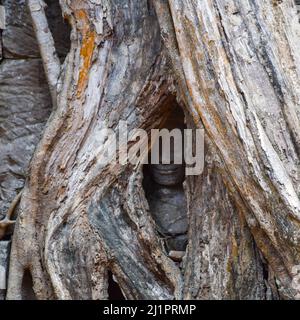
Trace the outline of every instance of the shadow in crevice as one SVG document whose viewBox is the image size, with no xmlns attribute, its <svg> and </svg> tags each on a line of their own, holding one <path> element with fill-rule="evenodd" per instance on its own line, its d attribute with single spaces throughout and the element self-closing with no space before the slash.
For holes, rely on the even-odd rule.
<svg viewBox="0 0 300 320">
<path fill-rule="evenodd" d="M 36 300 L 36 298 L 35 294 L 33 290 L 33 282 L 31 274 L 29 270 L 28 269 L 24 271 L 24 273 L 22 283 L 22 300 Z"/>
<path fill-rule="evenodd" d="M 108 275 L 108 299 L 111 300 L 126 300 L 117 282 L 114 280 L 113 275 L 109 270 Z"/>
<path fill-rule="evenodd" d="M 45 0 L 47 6 L 46 10 L 46 14 L 49 25 L 50 30 L 52 33 L 58 55 L 62 63 L 70 48 L 70 38 L 71 28 L 68 22 L 63 19 L 60 5 L 58 1 L 49 0 Z"/>
</svg>

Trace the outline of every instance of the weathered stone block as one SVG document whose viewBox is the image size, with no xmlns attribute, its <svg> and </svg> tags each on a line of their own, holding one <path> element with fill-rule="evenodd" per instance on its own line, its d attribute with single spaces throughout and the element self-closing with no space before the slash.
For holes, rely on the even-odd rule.
<svg viewBox="0 0 300 320">
<path fill-rule="evenodd" d="M 0 241 L 0 300 L 2 300 L 5 298 L 5 294 L 7 286 L 7 275 L 9 259 L 10 247 L 10 241 Z"/>
<path fill-rule="evenodd" d="M 5 7 L 1 5 L 0 8 L 0 29 L 3 29 L 1 30 L 5 29 L 6 23 Z"/>
<path fill-rule="evenodd" d="M 2 32 L 3 53 L 4 57 L 10 57 L 8 58 L 19 57 L 39 57 L 39 51 L 30 19 L 29 13 L 26 7 L 26 1 L 18 0 L 4 0 L 3 3 L 5 7 L 6 11 L 6 29 Z"/>
<path fill-rule="evenodd" d="M 181 187 L 163 187 L 158 185 L 152 192 L 149 196 L 148 201 L 150 206 L 150 210 L 157 225 L 161 233 L 165 235 L 175 235 L 187 233 L 188 225 L 186 211 L 186 201 L 184 193 Z"/>
<path fill-rule="evenodd" d="M 17 57 L 39 57 L 40 55 L 39 50 L 33 29 L 30 15 L 28 11 L 26 1 L 22 0 L 5 0 L 3 1 L 6 11 L 6 28 L 3 32 L 3 39 L 4 57 L 12 58 Z M 58 54 L 61 56 L 65 56 L 69 47 L 69 26 L 63 21 L 58 1 L 52 1 L 48 0 L 46 2 L 48 6 L 46 10 L 47 17 L 49 22 L 49 26 L 53 34 L 57 49 Z"/>
<path fill-rule="evenodd" d="M 51 110 L 51 101 L 41 61 L 35 58 L 40 56 L 32 25 L 30 15 L 27 9 L 26 0 L 2 0 L 6 16 L 6 27 L 2 34 L 2 40 L 0 44 L 0 56 L 4 58 L 0 66 L 0 219 L 5 215 L 10 203 L 18 192 L 23 186 L 29 162 L 42 130 Z M 69 47 L 69 35 L 67 23 L 63 22 L 58 1 L 47 0 L 48 7 L 46 12 L 50 28 L 53 33 L 59 56 L 65 56 Z"/>
<path fill-rule="evenodd" d="M 186 247 L 188 243 L 188 238 L 187 234 L 184 234 L 175 236 L 171 237 L 168 237 L 166 241 L 167 247 L 169 251 L 173 250 L 180 251 L 185 251 Z"/>
<path fill-rule="evenodd" d="M 29 162 L 51 110 L 51 100 L 48 91 L 48 87 L 44 75 L 42 64 L 38 58 L 33 60 L 4 60 L 0 66 L 0 219 L 6 213 L 10 203 L 18 192 L 23 186 Z"/>
</svg>

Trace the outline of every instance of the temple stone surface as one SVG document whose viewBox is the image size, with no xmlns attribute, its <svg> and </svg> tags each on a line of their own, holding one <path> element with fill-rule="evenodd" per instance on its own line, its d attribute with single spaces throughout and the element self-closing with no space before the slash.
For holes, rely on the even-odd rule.
<svg viewBox="0 0 300 320">
<path fill-rule="evenodd" d="M 5 27 L 2 31 L 1 48 L 2 56 L 0 64 L 0 220 L 5 215 L 11 202 L 24 185 L 29 163 L 51 111 L 51 100 L 42 65 L 29 14 L 25 0 L 3 0 L 2 4 L 5 10 Z M 47 14 L 51 31 L 53 32 L 59 55 L 62 61 L 68 50 L 69 44 L 69 36 L 67 24 L 62 19 L 58 1 L 45 1 L 48 3 Z"/>
<path fill-rule="evenodd" d="M 12 201 L 23 187 L 28 171 L 29 163 L 43 130 L 52 108 L 48 85 L 45 78 L 43 67 L 26 3 L 24 0 L 0 0 L 0 122 L 0 221 L 5 216 Z M 68 51 L 69 45 L 68 25 L 64 22 L 60 12 L 59 1 L 47 0 L 48 7 L 46 11 L 50 28 L 53 33 L 59 56 L 62 62 Z M 5 299 L 6 275 L 7 263 L 9 255 L 9 241 L 0 241 L 0 300 Z M 9 240 L 12 229 L 5 239 Z"/>
<path fill-rule="evenodd" d="M 8 274 L 7 274 L 9 259 L 10 245 L 10 241 L 0 241 L 0 300 L 2 300 L 5 298 L 5 294 L 7 286 L 7 278 Z"/>
</svg>

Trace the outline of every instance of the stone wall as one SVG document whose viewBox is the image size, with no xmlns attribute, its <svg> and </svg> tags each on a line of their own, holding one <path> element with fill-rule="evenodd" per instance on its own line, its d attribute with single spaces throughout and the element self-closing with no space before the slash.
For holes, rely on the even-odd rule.
<svg viewBox="0 0 300 320">
<path fill-rule="evenodd" d="M 0 220 L 4 217 L 13 199 L 23 187 L 28 170 L 28 166 L 33 153 L 42 133 L 43 129 L 51 111 L 51 101 L 37 45 L 28 10 L 24 0 L 3 0 L 1 4 L 5 9 L 5 29 L 1 31 L 0 96 Z M 68 51 L 69 43 L 68 25 L 62 19 L 58 1 L 48 1 L 47 15 L 52 33 L 53 32 L 59 56 L 63 59 Z M 0 300 L 4 298 L 3 277 L 7 263 L 9 251 L 8 247 L 10 235 L 6 235 L 5 241 L 0 241 Z"/>
</svg>

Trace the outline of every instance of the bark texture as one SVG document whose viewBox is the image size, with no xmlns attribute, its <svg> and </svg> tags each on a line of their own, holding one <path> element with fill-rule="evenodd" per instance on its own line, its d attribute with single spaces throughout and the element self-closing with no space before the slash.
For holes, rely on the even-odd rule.
<svg viewBox="0 0 300 320">
<path fill-rule="evenodd" d="M 44 42 L 46 18 L 42 1 L 29 1 L 42 59 L 55 107 L 50 117 L 30 163 L 30 172 L 23 191 L 12 243 L 7 299 L 23 299 L 32 295 L 24 289 L 24 279 L 32 280 L 34 295 L 39 299 L 108 299 L 108 278 L 112 272 L 126 299 L 260 299 L 295 298 L 297 291 L 292 284 L 294 266 L 300 264 L 299 133 L 300 73 L 299 19 L 294 1 L 157 0 L 153 1 L 60 0 L 63 17 L 69 21 L 71 46 L 61 68 L 53 73 L 54 45 L 47 49 Z M 111 141 L 101 141 L 99 131 L 106 126 L 116 131 L 119 120 L 127 120 L 129 130 L 135 128 L 149 129 L 161 126 L 177 102 L 185 110 L 187 127 L 206 129 L 206 164 L 202 176 L 186 178 L 185 186 L 189 224 L 189 240 L 187 252 L 181 264 L 170 259 L 151 215 L 143 187 L 143 165 L 117 164 L 100 165 L 99 157 Z M 17 55 L 12 40 L 14 31 L 3 33 L 4 54 L 35 57 L 38 47 L 25 45 Z M 30 70 L 41 66 L 39 60 L 15 62 L 14 73 L 26 63 L 31 63 Z M 8 170 L 15 162 L 10 161 L 3 169 L 6 180 Z M 12 94 L 12 99 L 20 99 L 20 95 Z M 39 85 L 42 94 L 50 95 Z M 3 132 L 11 131 L 8 125 Z M 0 66 L 5 69 L 6 60 Z M 2 99 L 11 97 L 5 93 Z M 120 145 L 121 150 L 128 146 Z"/>
<path fill-rule="evenodd" d="M 124 180 L 124 185 L 136 174 L 136 170 L 126 170 L 127 174 L 123 177 L 126 168 L 102 167 L 97 162 L 97 154 L 103 152 L 103 145 L 97 139 L 97 133 L 105 125 L 114 128 L 120 119 L 128 120 L 129 127 L 145 127 L 159 123 L 163 111 L 162 104 L 167 98 L 168 76 L 161 50 L 159 27 L 153 10 L 147 6 L 147 2 L 136 3 L 131 9 L 126 3 L 104 4 L 98 5 L 88 2 L 84 4 L 76 1 L 70 5 L 62 2 L 63 12 L 72 26 L 71 49 L 66 59 L 58 86 L 58 96 L 57 109 L 51 117 L 31 163 L 31 174 L 24 191 L 20 206 L 20 211 L 12 248 L 8 298 L 21 298 L 21 290 L 23 270 L 29 269 L 32 275 L 35 293 L 38 298 L 105 298 L 107 294 L 107 270 L 122 267 L 128 270 L 125 265 L 113 263 L 112 251 L 107 255 L 109 241 L 100 240 L 103 235 L 100 229 L 97 235 L 92 231 L 87 218 L 88 207 L 93 198 L 105 202 L 107 196 L 118 195 L 118 180 Z M 141 273 L 141 277 L 149 274 L 148 290 L 143 291 L 137 287 L 133 290 L 128 279 L 121 287 L 127 298 L 171 298 L 178 293 L 179 273 L 170 259 L 165 256 L 155 239 L 153 227 L 147 220 L 147 215 L 141 210 L 141 227 L 138 220 L 131 222 L 141 228 L 141 238 L 129 239 L 136 249 L 150 246 L 154 250 L 141 250 L 141 259 L 151 262 Z M 107 218 L 118 212 L 113 206 L 118 206 L 118 202 L 112 203 L 106 212 Z M 124 276 L 120 272 L 113 272 L 121 283 Z M 131 210 L 133 215 L 139 215 L 133 204 Z M 123 233 L 125 240 L 129 240 L 127 233 Z M 116 190 L 110 190 L 113 183 Z M 114 251 L 122 250 L 115 247 Z M 67 153 L 61 151 L 68 149 Z M 125 249 L 122 255 L 126 255 Z"/>
<path fill-rule="evenodd" d="M 51 111 L 51 100 L 47 83 L 45 77 L 43 67 L 26 3 L 22 1 L 5 0 L 1 2 L 5 10 L 6 25 L 1 34 L 1 46 L 2 58 L 0 66 L 0 219 L 4 218 L 8 211 L 13 208 L 12 203 L 18 204 L 14 199 L 23 187 L 28 173 L 28 166 L 34 150 L 40 138 L 43 129 Z M 58 2 L 49 2 L 47 13 L 58 51 L 60 57 L 64 57 L 68 49 L 69 39 L 67 24 L 63 23 Z M 4 219 L 0 224 L 0 240 L 9 240 L 12 229 Z M 7 269 L 7 265 L 3 264 L 3 268 Z M 12 211 L 12 219 L 15 212 Z"/>
<path fill-rule="evenodd" d="M 171 14 L 178 47 L 178 56 L 172 59 L 178 60 L 186 83 L 189 107 L 196 121 L 202 121 L 207 133 L 216 147 L 226 167 L 227 178 L 242 199 L 237 199 L 256 242 L 275 274 L 282 295 L 291 298 L 296 294 L 291 287 L 293 267 L 299 264 L 299 101 L 299 26 L 295 3 L 291 1 L 247 1 L 243 2 L 207 1 L 169 1 L 169 8 L 162 0 L 162 12 L 158 11 L 162 25 L 168 26 Z"/>
</svg>

